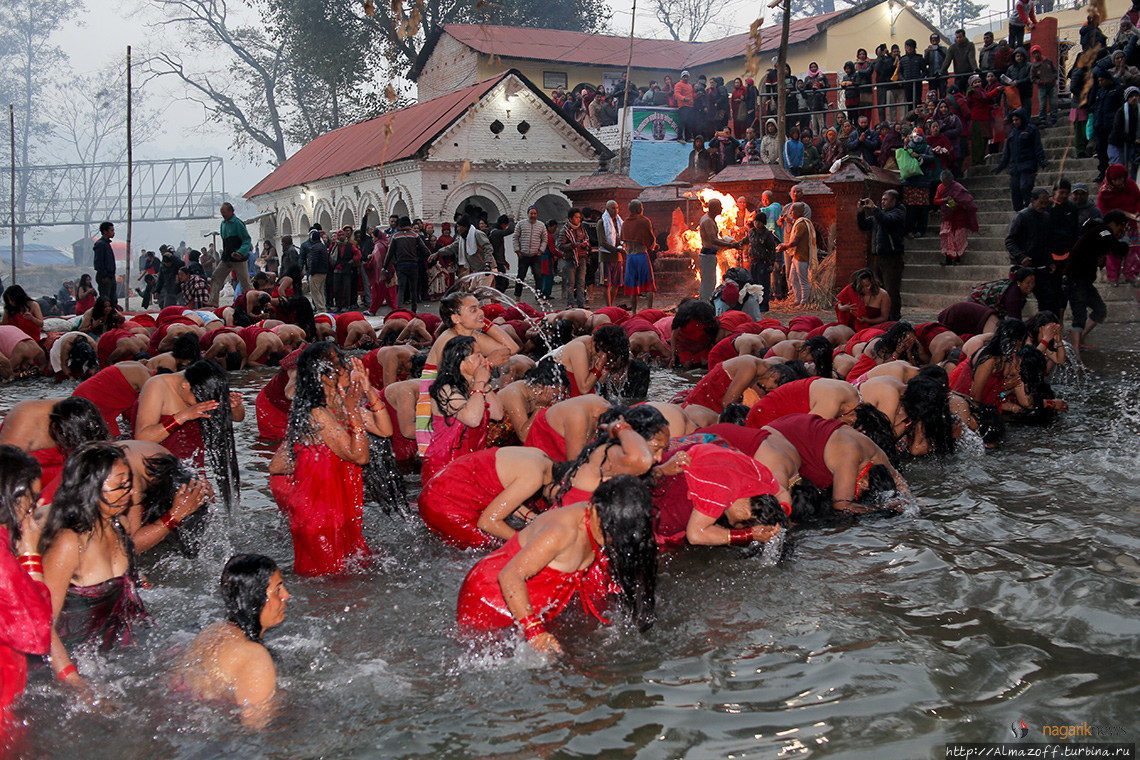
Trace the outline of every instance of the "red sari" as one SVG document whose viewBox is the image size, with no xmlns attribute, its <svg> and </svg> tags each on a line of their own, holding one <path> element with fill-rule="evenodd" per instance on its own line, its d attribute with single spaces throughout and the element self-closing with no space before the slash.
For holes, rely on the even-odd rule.
<svg viewBox="0 0 1140 760">
<path fill-rule="evenodd" d="M 42 581 L 33 581 L 9 550 L 10 536 L 6 528 L 0 526 L 0 712 L 26 687 L 27 655 L 43 655 L 49 652 L 52 627 L 52 608 L 50 594 Z"/>
<path fill-rule="evenodd" d="M 426 525 L 447 543 L 460 548 L 481 548 L 498 545 L 501 540 L 479 529 L 477 524 L 484 510 L 504 489 L 497 473 L 496 465 L 497 449 L 485 449 L 456 458 L 424 485 L 418 500 L 419 512 Z"/>
<path fill-rule="evenodd" d="M 489 417 L 489 410 L 485 407 L 483 418 L 480 425 L 476 427 L 469 427 L 454 417 L 445 420 L 442 416 L 432 415 L 433 435 L 424 453 L 424 459 L 421 469 L 421 483 L 426 484 L 448 464 L 460 456 L 485 448 Z"/>
</svg>

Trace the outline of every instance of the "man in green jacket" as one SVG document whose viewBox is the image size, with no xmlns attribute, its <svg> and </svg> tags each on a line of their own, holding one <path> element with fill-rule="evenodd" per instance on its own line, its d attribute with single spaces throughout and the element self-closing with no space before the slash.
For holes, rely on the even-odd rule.
<svg viewBox="0 0 1140 760">
<path fill-rule="evenodd" d="M 253 290 L 250 279 L 248 261 L 251 249 L 251 239 L 244 222 L 235 216 L 233 205 L 226 201 L 219 208 L 223 220 L 220 227 L 220 235 L 222 243 L 222 252 L 216 265 L 211 281 L 210 304 L 217 308 L 219 294 L 232 271 L 236 274 L 243 293 Z"/>
</svg>

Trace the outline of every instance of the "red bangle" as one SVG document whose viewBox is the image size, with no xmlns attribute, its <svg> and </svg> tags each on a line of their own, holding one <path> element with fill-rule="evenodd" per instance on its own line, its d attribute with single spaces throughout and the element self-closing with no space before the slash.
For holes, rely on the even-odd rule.
<svg viewBox="0 0 1140 760">
<path fill-rule="evenodd" d="M 78 674 L 77 668 L 74 664 L 70 664 L 57 673 L 56 676 L 59 681 L 64 681 L 72 674 Z"/>
<path fill-rule="evenodd" d="M 780 502 L 780 505 L 784 511 L 787 516 L 790 517 L 792 510 L 790 503 L 784 502 Z"/>
<path fill-rule="evenodd" d="M 547 632 L 540 617 L 536 614 L 532 613 L 518 622 L 523 631 L 526 640 L 529 641 L 538 636 Z"/>
<path fill-rule="evenodd" d="M 602 373 L 600 370 L 595 367 L 590 368 L 590 373 L 596 378 L 600 378 Z"/>
<path fill-rule="evenodd" d="M 180 427 L 182 423 L 177 422 L 176 418 L 173 417 L 165 423 L 163 423 L 163 428 L 167 431 L 168 435 L 171 434 Z"/>
<path fill-rule="evenodd" d="M 485 319 L 483 325 L 483 332 L 488 333 L 494 325 L 489 319 Z"/>
<path fill-rule="evenodd" d="M 729 531 L 729 545 L 736 546 L 746 546 L 751 544 L 754 540 L 752 529 L 737 529 Z"/>
<path fill-rule="evenodd" d="M 173 531 L 179 527 L 181 523 L 181 520 L 174 518 L 172 511 L 170 511 L 163 515 L 161 519 L 162 525 L 169 531 Z"/>
</svg>

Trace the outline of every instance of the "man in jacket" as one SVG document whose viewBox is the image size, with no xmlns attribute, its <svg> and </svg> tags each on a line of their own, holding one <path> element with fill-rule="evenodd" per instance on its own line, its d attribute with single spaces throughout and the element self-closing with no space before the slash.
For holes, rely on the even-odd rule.
<svg viewBox="0 0 1140 760">
<path fill-rule="evenodd" d="M 983 46 L 978 52 L 978 67 L 983 75 L 987 72 L 996 70 L 995 60 L 998 44 L 995 42 L 993 32 L 988 31 L 983 34 Z"/>
<path fill-rule="evenodd" d="M 922 80 L 926 73 L 926 61 L 924 56 L 916 52 L 917 42 L 913 39 L 907 39 L 904 44 L 904 53 L 900 59 L 899 71 L 900 79 L 903 83 L 903 89 L 906 112 L 914 109 L 921 103 L 922 95 Z"/>
<path fill-rule="evenodd" d="M 292 235 L 283 235 L 281 243 L 282 247 L 281 258 L 281 271 L 282 275 L 289 275 L 294 268 L 299 269 L 300 265 L 300 252 L 293 242 Z M 297 293 L 299 291 L 300 283 L 299 281 L 294 284 Z"/>
<path fill-rule="evenodd" d="M 1039 121 L 1043 127 L 1046 122 L 1047 109 L 1050 116 L 1050 126 L 1055 126 L 1058 119 L 1056 90 L 1058 79 L 1058 71 L 1055 63 L 1043 55 L 1041 46 L 1034 45 L 1031 49 L 1031 57 L 1030 70 L 1031 82 L 1037 86 L 1039 103 Z"/>
<path fill-rule="evenodd" d="M 876 165 L 877 157 L 874 152 L 880 148 L 880 142 L 877 131 L 870 126 L 867 114 L 859 114 L 857 126 L 852 132 L 848 140 L 847 150 L 848 154 L 860 157 L 870 165 Z"/>
<path fill-rule="evenodd" d="M 505 239 L 514 234 L 516 225 L 513 216 L 500 215 L 495 225 L 487 234 L 491 244 L 495 266 L 498 272 L 503 273 L 509 271 L 505 254 Z M 504 293 L 507 288 L 507 278 L 496 276 L 495 281 L 495 288 Z"/>
<path fill-rule="evenodd" d="M 384 262 L 384 269 L 394 266 L 397 274 L 398 302 L 402 307 L 410 308 L 413 313 L 417 311 L 419 265 L 421 257 L 425 258 L 431 254 L 421 236 L 412 229 L 411 221 L 406 215 L 398 219 L 397 230 L 389 240 Z"/>
<path fill-rule="evenodd" d="M 1011 117 L 1011 126 L 1004 147 L 1001 162 L 994 168 L 993 173 L 997 174 L 1008 168 L 1010 179 L 1011 198 L 1014 211 L 1021 211 L 1029 202 L 1029 196 L 1034 186 L 1038 169 L 1047 167 L 1047 161 L 1038 129 L 1028 121 L 1028 110 L 1023 107 L 1014 111 Z"/>
<path fill-rule="evenodd" d="M 886 106 L 888 91 L 897 85 L 892 85 L 892 78 L 894 74 L 897 62 L 890 54 L 887 44 L 880 44 L 876 49 L 876 57 L 873 64 L 877 86 L 876 91 L 877 101 L 879 106 L 880 122 L 888 119 Z"/>
<path fill-rule="evenodd" d="M 539 220 L 537 207 L 532 205 L 527 209 L 527 219 L 518 225 L 516 242 L 518 257 L 517 279 L 515 286 L 515 300 L 521 299 L 523 286 L 528 270 L 533 273 L 536 289 L 540 288 L 542 279 L 541 266 L 541 256 L 547 242 L 547 236 L 545 224 Z"/>
<path fill-rule="evenodd" d="M 1115 113 L 1112 131 L 1109 136 L 1107 149 L 1110 163 L 1123 165 L 1128 171 L 1134 181 L 1137 174 L 1137 166 L 1140 161 L 1140 88 L 1132 86 L 1125 89 L 1125 104 Z"/>
<path fill-rule="evenodd" d="M 183 301 L 178 273 L 184 267 L 184 262 L 176 256 L 173 248 L 165 244 L 159 247 L 162 257 L 158 272 L 158 278 L 155 289 L 160 308 L 177 305 L 181 305 Z M 211 302 L 216 305 L 217 294 L 211 289 Z M 243 267 L 246 272 L 246 283 L 249 284 L 248 271 Z"/>
<path fill-rule="evenodd" d="M 457 262 L 458 276 L 462 277 L 473 272 L 492 272 L 495 264 L 491 243 L 487 235 L 473 226 L 472 218 L 464 214 L 456 222 L 456 237 L 451 243 L 437 250 L 436 255 L 446 257 L 455 257 Z M 478 284 L 491 284 L 488 282 L 482 282 Z"/>
<path fill-rule="evenodd" d="M 1090 98 L 1092 104 L 1091 113 L 1094 123 L 1094 132 L 1098 162 L 1097 182 L 1102 182 L 1109 163 L 1108 146 L 1116 115 L 1123 103 L 1123 90 L 1112 74 L 1110 69 L 1097 67 L 1096 72 L 1096 85 Z"/>
<path fill-rule="evenodd" d="M 309 240 L 301 246 L 303 266 L 308 275 L 310 298 L 315 312 L 320 313 L 325 312 L 327 308 L 326 299 L 326 282 L 329 269 L 329 254 L 328 249 L 321 236 L 321 230 L 315 228 L 310 230 Z"/>
<path fill-rule="evenodd" d="M 100 237 L 95 243 L 93 247 L 94 254 L 93 265 L 95 272 L 96 285 L 100 296 L 107 298 L 117 306 L 116 265 L 111 242 L 115 234 L 114 224 L 108 221 L 100 224 Z"/>
<path fill-rule="evenodd" d="M 605 211 L 596 225 L 596 231 L 600 263 L 603 271 L 602 275 L 605 283 L 607 306 L 613 306 L 615 294 L 624 281 L 623 266 L 624 249 L 621 244 L 621 232 L 624 221 L 618 213 L 618 203 L 611 199 L 606 202 Z"/>
<path fill-rule="evenodd" d="M 248 261 L 252 246 L 250 236 L 244 222 L 236 216 L 232 204 L 226 202 L 221 205 L 220 212 L 222 219 L 220 227 L 220 235 L 222 242 L 222 254 L 217 262 L 212 276 L 210 302 L 213 306 L 217 307 L 219 294 L 232 270 L 236 275 L 244 293 L 252 289 L 250 278 Z"/>
<path fill-rule="evenodd" d="M 929 77 L 928 82 L 928 90 L 937 91 L 939 98 L 944 98 L 946 94 L 946 80 L 939 75 L 943 70 L 943 65 L 947 57 L 947 48 L 940 44 L 940 35 L 933 33 L 930 37 L 930 43 L 924 53 L 926 68 Z"/>
<path fill-rule="evenodd" d="M 1050 193 L 1043 188 L 1036 188 L 1030 192 L 1029 205 L 1016 214 L 1010 224 L 1005 241 L 1010 260 L 1011 271 L 1023 267 L 1033 268 L 1037 276 L 1034 291 L 1039 311 L 1049 310 L 1059 314 L 1059 307 L 1055 302 L 1050 273 L 1056 269 L 1050 249 L 1051 220 L 1047 210 L 1051 202 Z"/>
<path fill-rule="evenodd" d="M 958 29 L 955 33 L 955 42 L 949 46 L 946 57 L 941 64 L 940 73 L 944 80 L 953 64 L 957 87 L 960 92 L 966 92 L 969 76 L 973 74 L 978 67 L 975 59 L 976 51 L 974 43 L 968 40 L 964 29 Z"/>
<path fill-rule="evenodd" d="M 1107 314 L 1107 309 L 1095 286 L 1098 268 L 1103 265 L 1106 256 L 1112 254 L 1121 257 L 1127 255 L 1128 243 L 1123 239 L 1127 232 L 1128 220 L 1123 211 L 1114 210 L 1105 215 L 1104 221 L 1090 219 L 1082 228 L 1081 235 L 1065 265 L 1063 281 L 1064 293 L 1072 310 L 1071 342 L 1075 359 L 1078 365 L 1081 361 L 1079 351 L 1083 341 L 1097 324 L 1103 322 Z"/>
<path fill-rule="evenodd" d="M 563 284 L 568 308 L 586 308 L 588 304 L 586 295 L 587 285 L 586 273 L 589 265 L 590 247 L 589 236 L 582 222 L 584 212 L 573 207 L 568 214 L 566 223 L 559 228 L 556 239 L 556 247 L 563 255 Z"/>
<path fill-rule="evenodd" d="M 881 198 L 881 208 L 876 206 L 870 198 L 861 199 L 857 221 L 859 229 L 871 232 L 871 242 L 868 259 L 868 266 L 883 285 L 891 300 L 889 319 L 896 321 L 900 318 L 901 302 L 901 283 L 904 265 L 903 256 L 903 240 L 906 218 L 905 206 L 901 205 L 899 193 L 892 189 L 884 192 Z"/>
<path fill-rule="evenodd" d="M 330 251 L 330 261 L 333 277 L 333 285 L 332 292 L 335 309 L 341 312 L 350 311 L 355 307 L 356 294 L 353 288 L 353 276 L 360 266 L 361 256 L 360 251 L 345 230 L 341 229 L 336 232 L 336 241 Z"/>
</svg>

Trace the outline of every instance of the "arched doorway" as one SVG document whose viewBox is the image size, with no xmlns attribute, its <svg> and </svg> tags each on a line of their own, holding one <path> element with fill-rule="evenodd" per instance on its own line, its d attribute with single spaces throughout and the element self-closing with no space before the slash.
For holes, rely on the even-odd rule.
<svg viewBox="0 0 1140 760">
<path fill-rule="evenodd" d="M 397 216 L 397 217 L 410 216 L 410 212 L 407 203 L 401 198 L 392 205 L 392 209 L 390 215 Z"/>
<path fill-rule="evenodd" d="M 561 195 L 549 194 L 538 198 L 533 205 L 537 208 L 540 220 L 546 221 L 555 220 L 561 222 L 565 221 L 569 210 L 571 206 L 568 200 Z"/>
<path fill-rule="evenodd" d="M 489 225 L 493 225 L 502 212 L 494 200 L 481 195 L 472 195 L 459 203 L 454 213 L 472 216 L 472 221 L 478 222 L 478 218 L 485 218 Z"/>
<path fill-rule="evenodd" d="M 281 229 L 282 235 L 292 235 L 292 223 L 290 218 L 287 215 L 282 222 Z"/>
<path fill-rule="evenodd" d="M 318 218 L 320 224 L 323 231 L 328 232 L 332 230 L 332 221 L 331 216 L 327 210 L 322 210 Z"/>
<path fill-rule="evenodd" d="M 347 226 L 355 228 L 355 221 L 351 210 L 347 208 L 343 211 L 340 226 L 342 228 Z"/>
</svg>

